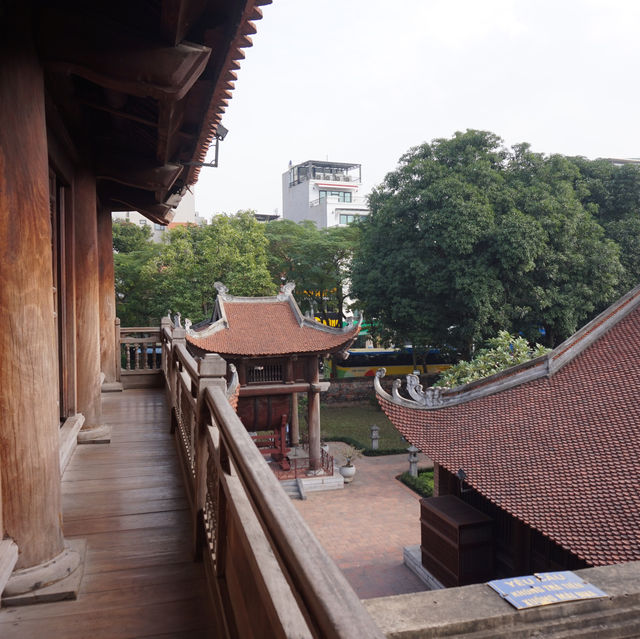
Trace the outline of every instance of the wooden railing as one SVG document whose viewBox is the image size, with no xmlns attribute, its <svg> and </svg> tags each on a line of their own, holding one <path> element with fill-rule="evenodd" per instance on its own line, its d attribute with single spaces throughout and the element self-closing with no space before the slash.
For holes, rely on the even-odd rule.
<svg viewBox="0 0 640 639">
<path fill-rule="evenodd" d="M 120 374 L 119 380 L 123 383 L 124 388 L 155 386 L 162 383 L 162 347 L 161 330 L 156 327 L 133 327 L 119 328 L 118 323 L 117 328 L 119 349 L 117 355 L 118 360 L 116 368 Z"/>
<path fill-rule="evenodd" d="M 203 559 L 210 593 L 217 613 L 219 635 L 227 637 L 313 637 L 344 638 L 357 636 L 379 638 L 383 636 L 340 571 L 329 557 L 282 489 L 229 402 L 229 390 L 225 381 L 226 363 L 216 354 L 195 360 L 186 349 L 183 329 L 173 328 L 167 320 L 162 327 L 163 366 L 172 413 L 172 423 L 185 477 L 194 530 L 193 545 L 194 557 Z"/>
</svg>

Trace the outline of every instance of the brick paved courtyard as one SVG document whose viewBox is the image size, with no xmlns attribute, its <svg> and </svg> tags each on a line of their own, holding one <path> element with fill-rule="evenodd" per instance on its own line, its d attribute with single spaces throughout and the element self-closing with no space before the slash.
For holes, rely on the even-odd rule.
<svg viewBox="0 0 640 639">
<path fill-rule="evenodd" d="M 404 454 L 379 457 L 363 457 L 355 461 L 357 473 L 352 483 L 340 490 L 309 494 L 307 500 L 294 502 L 312 530 L 362 599 L 421 591 L 426 589 L 420 580 L 403 564 L 402 554 L 403 546 L 420 544 L 419 509 L 419 496 L 394 478 L 408 468 L 408 455 Z M 331 453 L 339 459 L 340 443 L 330 443 Z M 430 465 L 426 457 L 420 456 L 420 467 Z"/>
</svg>

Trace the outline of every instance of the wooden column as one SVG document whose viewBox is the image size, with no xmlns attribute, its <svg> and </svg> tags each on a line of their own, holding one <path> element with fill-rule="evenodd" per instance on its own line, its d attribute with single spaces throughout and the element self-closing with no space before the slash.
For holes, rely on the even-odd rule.
<svg viewBox="0 0 640 639">
<path fill-rule="evenodd" d="M 320 424 L 320 392 L 318 387 L 319 375 L 317 357 L 310 357 L 308 363 L 308 377 L 311 387 L 308 393 L 308 421 L 309 455 L 309 464 L 311 472 L 321 469 L 321 447 Z"/>
<path fill-rule="evenodd" d="M 97 229 L 98 239 L 99 272 L 100 330 L 100 352 L 101 370 L 104 375 L 103 390 L 122 390 L 122 386 L 117 383 L 116 358 L 116 351 L 118 346 L 115 341 L 115 326 L 116 312 L 112 231 L 112 222 L 111 211 L 101 208 L 98 213 Z"/>
<path fill-rule="evenodd" d="M 299 446 L 299 425 L 298 402 L 298 393 L 292 393 L 291 400 L 292 403 L 291 408 L 291 417 L 290 421 L 291 429 L 291 446 L 295 447 Z"/>
<path fill-rule="evenodd" d="M 84 425 L 78 437 L 78 443 L 109 441 L 109 436 L 102 422 L 101 408 L 100 351 L 100 322 L 99 271 L 97 227 L 96 189 L 95 178 L 89 170 L 82 168 L 76 174 L 74 181 L 75 262 L 76 270 L 77 381 L 77 408 L 85 417 Z"/>
<path fill-rule="evenodd" d="M 58 430 L 59 430 L 57 340 L 52 289 L 52 258 L 48 187 L 48 168 L 43 77 L 26 30 L 17 25 L 4 23 L 4 42 L 0 50 L 0 306 L 3 324 L 0 334 L 0 465 L 4 532 L 18 544 L 20 553 L 17 568 L 28 568 L 47 562 L 62 552 L 61 510 Z"/>
</svg>

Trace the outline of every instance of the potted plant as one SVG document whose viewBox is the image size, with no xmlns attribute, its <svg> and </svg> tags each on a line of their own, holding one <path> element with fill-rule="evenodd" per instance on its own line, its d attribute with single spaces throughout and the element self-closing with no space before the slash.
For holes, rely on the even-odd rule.
<svg viewBox="0 0 640 639">
<path fill-rule="evenodd" d="M 345 462 L 339 469 L 340 473 L 343 477 L 345 483 L 349 483 L 352 481 L 356 471 L 356 468 L 353 464 L 353 460 L 361 456 L 363 451 L 362 449 L 358 449 L 352 446 L 348 446 L 344 451 L 343 454 Z"/>
</svg>

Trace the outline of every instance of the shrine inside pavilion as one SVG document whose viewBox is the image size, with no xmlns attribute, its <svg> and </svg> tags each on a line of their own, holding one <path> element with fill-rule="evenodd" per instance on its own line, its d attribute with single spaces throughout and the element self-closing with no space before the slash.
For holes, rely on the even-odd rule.
<svg viewBox="0 0 640 639">
<path fill-rule="evenodd" d="M 254 439 L 263 452 L 270 455 L 285 471 L 289 468 L 288 454 L 291 448 L 300 444 L 297 407 L 299 393 L 307 393 L 307 413 L 309 460 L 309 473 L 321 471 L 320 392 L 328 390 L 329 382 L 320 380 L 319 373 L 320 358 L 332 354 L 345 353 L 359 333 L 360 325 L 350 325 L 344 328 L 332 328 L 302 314 L 293 296 L 294 283 L 285 284 L 278 296 L 262 297 L 238 297 L 230 295 L 224 285 L 215 283 L 218 294 L 213 314 L 210 320 L 187 328 L 186 340 L 189 349 L 194 356 L 203 356 L 209 353 L 217 353 L 227 361 L 229 379 L 232 375 L 231 364 L 236 367 L 239 383 L 237 413 L 248 431 L 255 433 Z"/>
</svg>

